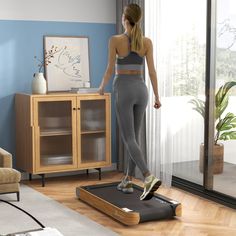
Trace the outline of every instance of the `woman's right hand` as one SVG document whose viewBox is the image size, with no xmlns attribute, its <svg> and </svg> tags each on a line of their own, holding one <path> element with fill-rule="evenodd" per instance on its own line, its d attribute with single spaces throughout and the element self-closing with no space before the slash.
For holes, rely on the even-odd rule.
<svg viewBox="0 0 236 236">
<path fill-rule="evenodd" d="M 100 95 L 104 95 L 104 87 L 102 86 L 100 86 L 98 91 Z"/>
<path fill-rule="evenodd" d="M 155 107 L 155 109 L 159 109 L 161 107 L 161 103 L 159 99 L 159 97 L 155 99 L 154 109 Z"/>
</svg>

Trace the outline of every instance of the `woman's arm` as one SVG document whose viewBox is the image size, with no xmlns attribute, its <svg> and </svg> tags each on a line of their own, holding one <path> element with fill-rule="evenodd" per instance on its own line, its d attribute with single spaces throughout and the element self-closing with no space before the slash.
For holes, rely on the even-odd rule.
<svg viewBox="0 0 236 236">
<path fill-rule="evenodd" d="M 108 61 L 106 70 L 101 83 L 99 88 L 99 92 L 100 94 L 104 94 L 104 89 L 111 77 L 113 72 L 115 63 L 116 55 L 115 41 L 115 37 L 114 36 L 110 38 L 109 42 L 109 46 L 108 51 L 109 49 L 108 56 Z"/>
<path fill-rule="evenodd" d="M 147 38 L 147 49 L 146 58 L 148 69 L 149 75 L 151 82 L 153 90 L 155 97 L 155 103 L 154 107 L 156 108 L 160 108 L 161 104 L 159 99 L 158 88 L 157 76 L 154 64 L 153 55 L 153 47 L 152 42 L 151 40 Z"/>
</svg>

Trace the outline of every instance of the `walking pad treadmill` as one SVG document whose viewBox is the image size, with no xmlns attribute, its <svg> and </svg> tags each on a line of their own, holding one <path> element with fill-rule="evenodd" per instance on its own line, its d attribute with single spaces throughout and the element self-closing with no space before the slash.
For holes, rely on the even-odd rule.
<svg viewBox="0 0 236 236">
<path fill-rule="evenodd" d="M 131 194 L 126 194 L 116 189 L 119 182 L 115 182 L 113 183 L 103 184 L 87 186 L 77 187 L 76 189 L 76 193 L 79 199 L 85 202 L 121 222 L 126 225 L 135 225 L 143 222 L 155 220 L 168 219 L 172 218 L 175 216 L 181 216 L 181 204 L 173 200 L 156 193 L 154 195 L 150 200 L 142 201 L 139 198 L 143 191 L 143 188 L 133 184 L 134 192 Z"/>
</svg>

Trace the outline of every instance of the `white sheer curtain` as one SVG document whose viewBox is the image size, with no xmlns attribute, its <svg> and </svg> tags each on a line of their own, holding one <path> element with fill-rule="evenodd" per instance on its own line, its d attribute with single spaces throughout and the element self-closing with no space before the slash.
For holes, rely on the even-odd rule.
<svg viewBox="0 0 236 236">
<path fill-rule="evenodd" d="M 203 120 L 192 108 L 188 101 L 194 96 L 204 95 L 204 88 L 205 40 L 205 0 L 147 0 L 145 3 L 145 36 L 151 38 L 153 43 L 154 60 L 157 72 L 159 89 L 162 105 L 160 110 L 153 109 L 154 96 L 148 74 L 148 70 L 146 68 L 146 83 L 148 87 L 150 96 L 146 116 L 147 159 L 150 170 L 157 176 L 161 178 L 164 185 L 170 186 L 172 177 L 173 167 L 173 162 L 178 163 L 183 161 L 198 160 L 199 156 L 199 145 L 203 140 Z"/>
</svg>

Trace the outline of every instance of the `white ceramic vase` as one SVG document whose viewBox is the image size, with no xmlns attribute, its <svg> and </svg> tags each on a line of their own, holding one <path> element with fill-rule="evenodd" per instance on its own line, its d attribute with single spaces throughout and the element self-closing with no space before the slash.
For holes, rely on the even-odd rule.
<svg viewBox="0 0 236 236">
<path fill-rule="evenodd" d="M 47 86 L 46 81 L 44 77 L 43 73 L 36 73 L 35 72 L 34 77 L 32 81 L 32 94 L 46 94 L 47 90 Z"/>
</svg>

